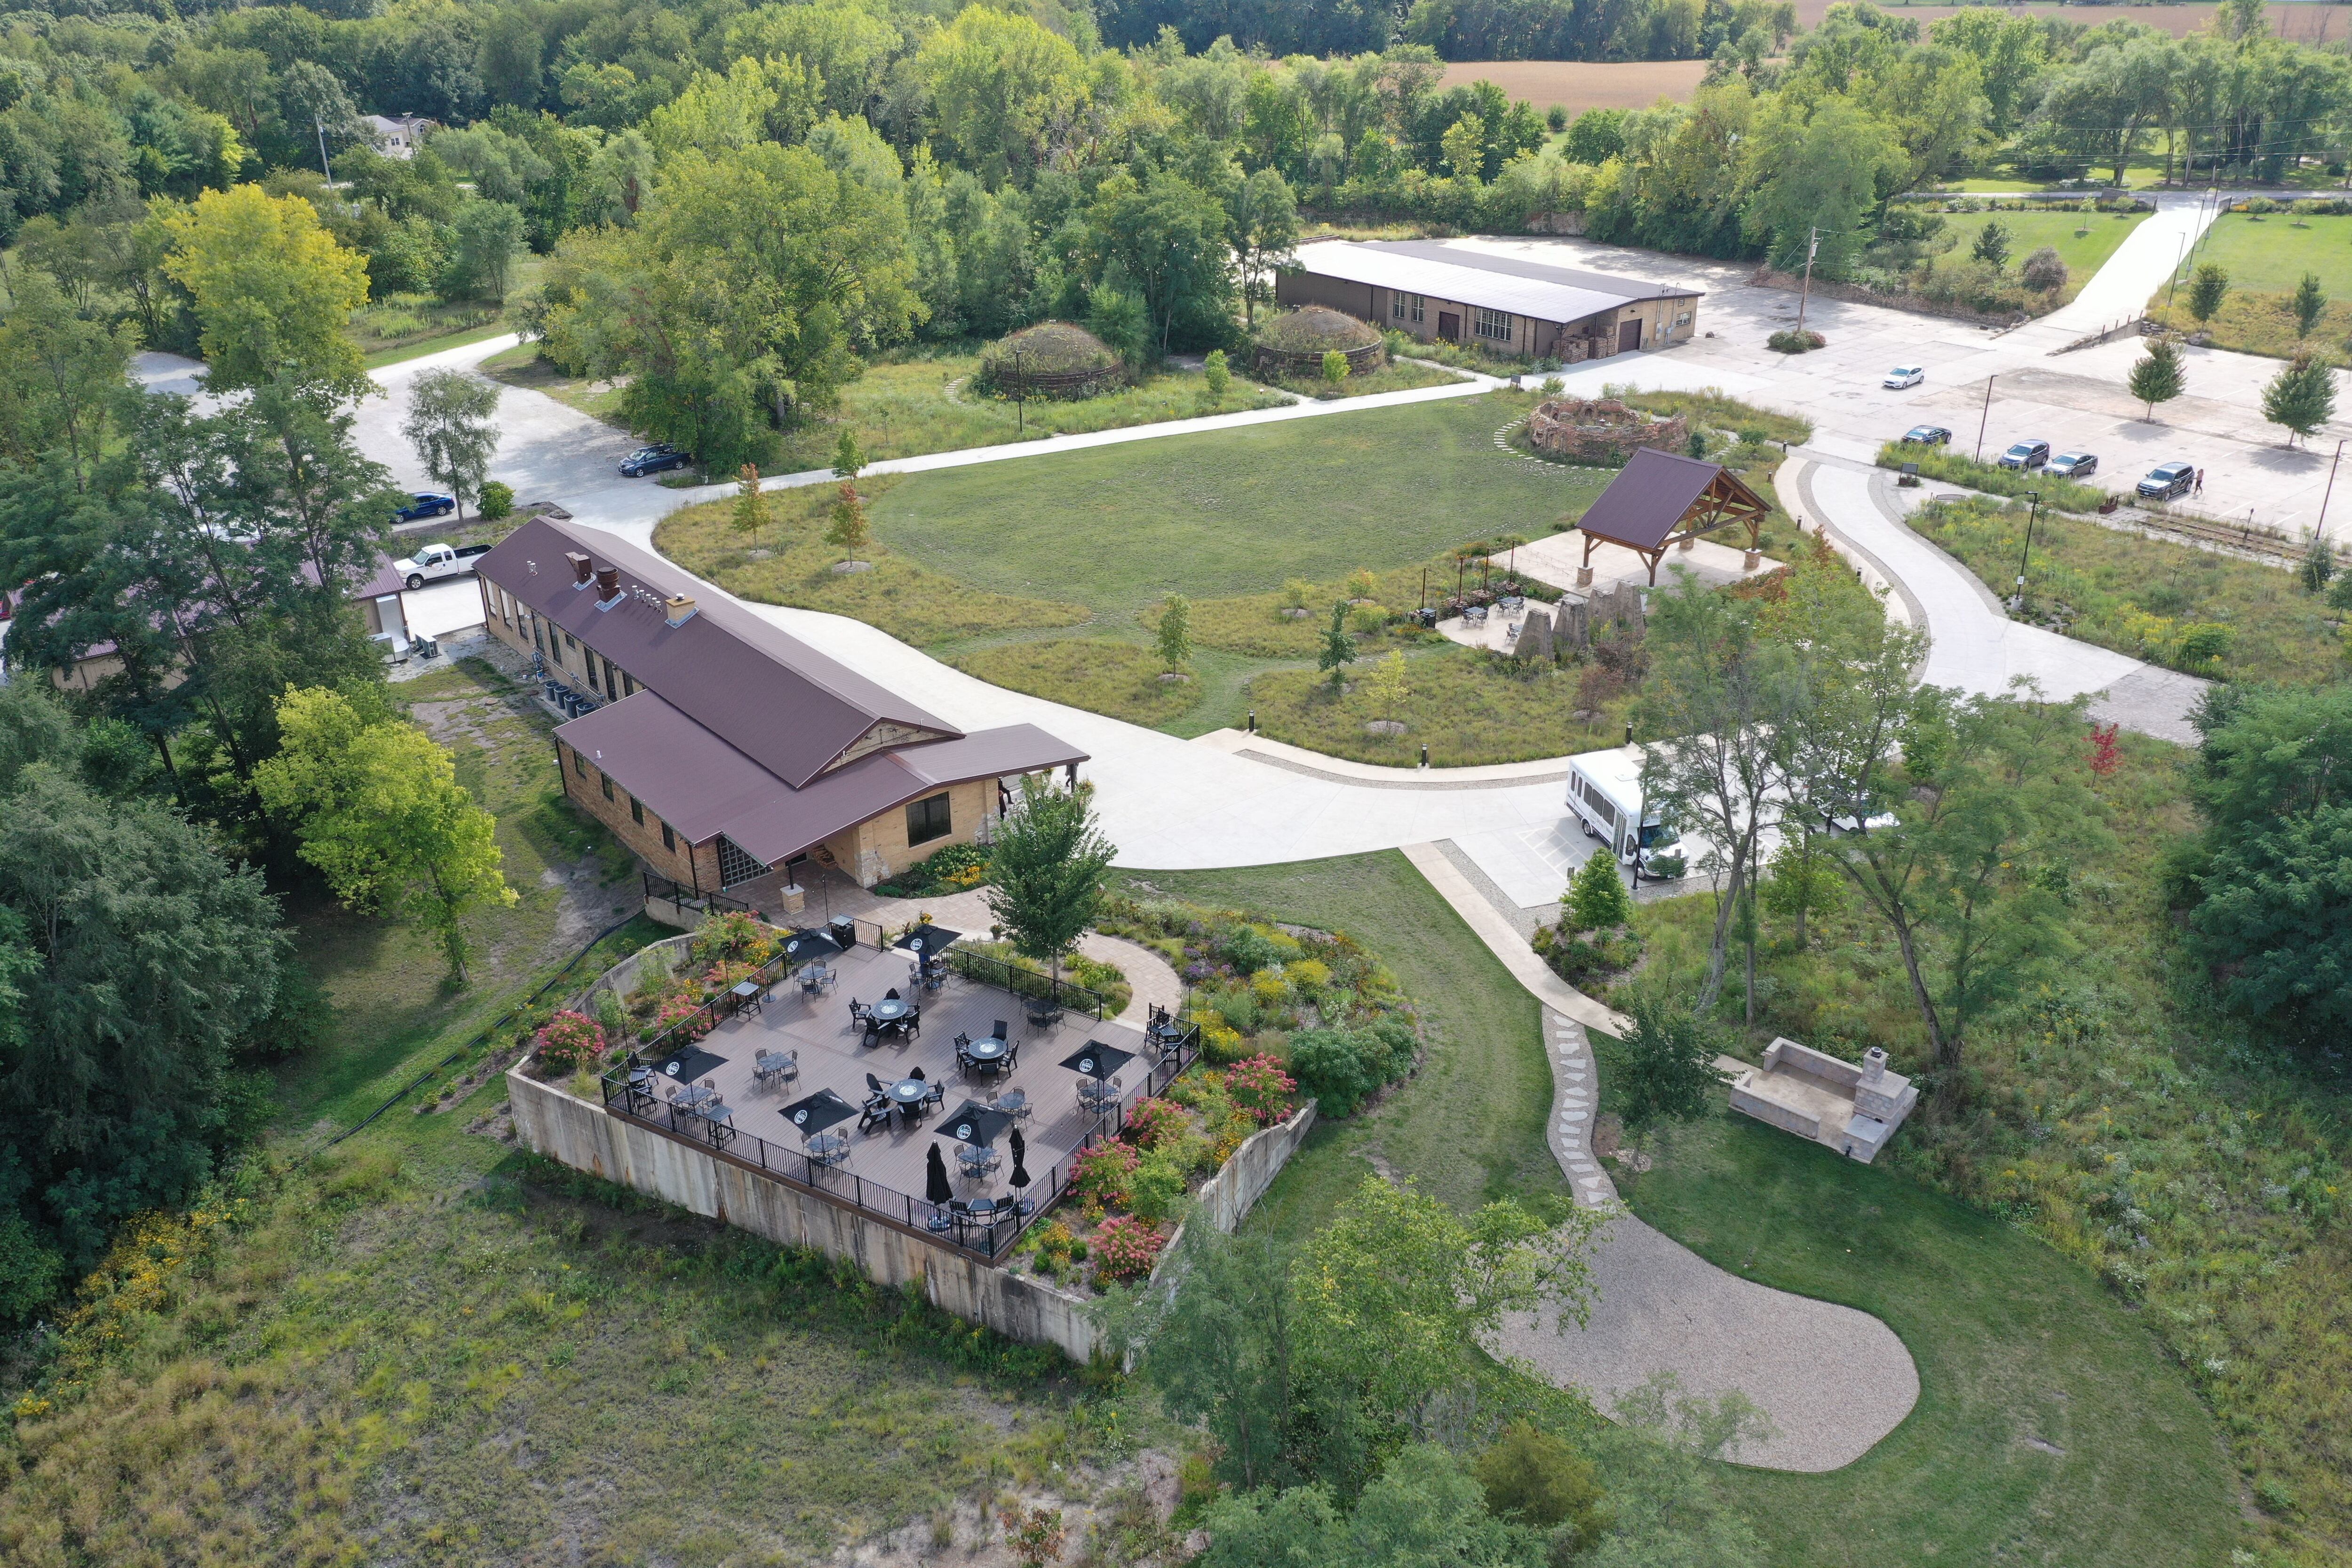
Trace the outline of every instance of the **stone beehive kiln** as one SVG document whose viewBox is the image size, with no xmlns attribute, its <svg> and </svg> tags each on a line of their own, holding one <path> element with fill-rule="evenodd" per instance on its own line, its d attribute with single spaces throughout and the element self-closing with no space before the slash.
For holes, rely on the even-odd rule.
<svg viewBox="0 0 2352 1568">
<path fill-rule="evenodd" d="M 1559 397 L 1546 400 L 1530 414 L 1528 423 L 1529 442 L 1538 450 L 1573 461 L 1621 465 L 1638 448 L 1648 447 L 1678 454 L 1688 446 L 1688 422 L 1682 416 L 1654 417 L 1614 398 L 1591 399 Z"/>
<path fill-rule="evenodd" d="M 1381 332 L 1370 324 L 1336 310 L 1310 305 L 1273 317 L 1258 329 L 1254 348 L 1256 366 L 1265 374 L 1319 378 L 1325 354 L 1335 350 L 1348 358 L 1350 375 L 1365 374 L 1380 368 L 1386 357 Z"/>
</svg>

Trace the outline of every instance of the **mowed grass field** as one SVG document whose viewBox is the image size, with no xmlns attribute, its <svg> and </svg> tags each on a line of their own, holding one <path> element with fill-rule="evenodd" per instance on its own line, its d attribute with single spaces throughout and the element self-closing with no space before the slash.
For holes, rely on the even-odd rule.
<svg viewBox="0 0 2352 1568">
<path fill-rule="evenodd" d="M 2142 213 L 2120 214 L 2005 211 L 1981 214 L 1945 214 L 1948 232 L 1960 236 L 1959 254 L 1965 254 L 1987 223 L 1997 220 L 2011 236 L 2008 268 L 2015 269 L 2035 250 L 2045 245 L 2054 247 L 2070 270 L 2069 288 L 2079 289 L 2116 251 L 2130 233 L 2149 215 Z"/>
<path fill-rule="evenodd" d="M 1202 600 L 1265 592 L 1292 578 L 1331 582 L 1361 566 L 1377 572 L 1420 562 L 1463 542 L 1508 531 L 1536 538 L 1582 512 L 1608 475 L 1522 462 L 1494 448 L 1495 432 L 1525 410 L 1533 398 L 1499 393 L 1331 417 L 1311 418 L 911 476 L 893 485 L 871 508 L 877 533 L 885 544 L 927 566 L 994 593 L 1086 604 L 1098 615 L 1126 618 L 1173 591 Z"/>
<path fill-rule="evenodd" d="M 2225 1563 L 2237 1536 L 2227 1470 L 2211 1419 L 2139 1321 L 2083 1268 L 2032 1237 L 1893 1172 L 1863 1166 L 1759 1124 L 1720 1113 L 1654 1141 L 1657 1168 L 1627 1187 L 1635 1214 L 1727 1270 L 1774 1288 L 1852 1305 L 1888 1321 L 1919 1363 L 1923 1394 L 1912 1416 L 1856 1465 L 1822 1476 L 1715 1466 L 1711 1475 L 1789 1568 L 1928 1563 L 2195 1568 Z M 1561 1180 L 1542 1138 L 1551 1094 L 1537 1005 L 1400 854 L 1390 853 L 1284 866 L 1130 876 L 1137 891 L 1168 893 L 1349 932 L 1393 968 L 1419 1007 L 1429 1052 L 1420 1073 L 1360 1118 L 1319 1125 L 1246 1221 L 1251 1230 L 1303 1239 L 1375 1168 L 1409 1178 L 1454 1206 L 1559 1193 Z M 1600 1038 L 1603 1109 L 1612 1100 L 1613 1043 Z"/>
<path fill-rule="evenodd" d="M 2210 262 L 2228 271 L 2232 290 L 2249 293 L 2292 293 L 2306 272 L 2317 274 L 2324 290 L 2333 299 L 2352 297 L 2352 216 L 2317 215 L 2297 220 L 2286 214 L 2261 215 L 2231 213 L 2220 216 L 2192 256 L 2190 268 Z"/>
</svg>

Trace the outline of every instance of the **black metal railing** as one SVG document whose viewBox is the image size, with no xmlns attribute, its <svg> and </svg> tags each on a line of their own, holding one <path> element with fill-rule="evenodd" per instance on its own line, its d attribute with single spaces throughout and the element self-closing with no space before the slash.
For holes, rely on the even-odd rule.
<svg viewBox="0 0 2352 1568">
<path fill-rule="evenodd" d="M 967 951 L 959 946 L 950 948 L 946 958 L 951 969 L 968 978 L 1003 989 L 1027 1000 L 1046 1003 L 1057 1010 L 1081 1012 L 1100 1023 L 1106 1013 L 1105 998 L 1088 988 L 1014 964 L 985 953 Z"/>
<path fill-rule="evenodd" d="M 646 900 L 673 903 L 683 908 L 699 909 L 713 914 L 730 912 L 757 913 L 751 905 L 716 892 L 701 891 L 650 870 L 642 870 L 641 878 Z"/>
<path fill-rule="evenodd" d="M 1014 1200 L 1002 1215 L 983 1221 L 820 1161 L 816 1155 L 736 1130 L 730 1117 L 721 1121 L 655 1094 L 656 1079 L 635 1051 L 602 1077 L 604 1110 L 733 1162 L 822 1200 L 900 1226 L 929 1239 L 992 1262 L 1007 1254 L 1029 1227 L 1042 1220 L 1067 1192 L 1079 1157 L 1123 1131 L 1130 1104 L 1161 1092 L 1199 1058 L 1199 1026 L 1170 1022 L 1164 1030 L 1146 1036 L 1161 1054 L 1136 1090 L 1108 1100 L 1079 1144 Z"/>
</svg>

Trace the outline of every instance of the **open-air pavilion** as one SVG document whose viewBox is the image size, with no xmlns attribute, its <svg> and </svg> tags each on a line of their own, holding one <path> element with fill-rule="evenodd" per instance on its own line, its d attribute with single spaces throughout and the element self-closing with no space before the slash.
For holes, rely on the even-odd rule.
<svg viewBox="0 0 2352 1568">
<path fill-rule="evenodd" d="M 1690 548 L 1704 535 L 1738 523 L 1748 528 L 1749 566 L 1760 552 L 1760 531 L 1771 507 L 1738 477 L 1717 464 L 1641 447 L 1577 523 L 1586 543 L 1577 586 L 1592 585 L 1592 552 L 1598 542 L 1614 543 L 1633 552 L 1646 563 L 1649 584 L 1655 586 L 1657 568 L 1670 547 Z"/>
</svg>

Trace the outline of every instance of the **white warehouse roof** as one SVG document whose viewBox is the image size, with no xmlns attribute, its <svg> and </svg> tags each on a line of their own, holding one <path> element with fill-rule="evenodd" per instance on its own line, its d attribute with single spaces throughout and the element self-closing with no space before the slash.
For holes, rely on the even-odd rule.
<svg viewBox="0 0 2352 1568">
<path fill-rule="evenodd" d="M 1331 241 L 1303 246 L 1297 252 L 1297 267 L 1308 273 L 1566 324 L 1639 300 L 1675 297 L 1698 298 L 1697 290 L 1486 256 L 1474 252 L 1446 249 L 1444 260 L 1430 253 L 1440 247 L 1422 242 L 1368 243 Z"/>
</svg>

